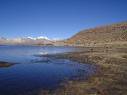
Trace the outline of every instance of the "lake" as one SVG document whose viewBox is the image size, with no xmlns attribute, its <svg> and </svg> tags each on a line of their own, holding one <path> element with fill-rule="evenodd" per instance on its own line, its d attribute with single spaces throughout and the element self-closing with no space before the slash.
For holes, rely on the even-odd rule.
<svg viewBox="0 0 127 95">
<path fill-rule="evenodd" d="M 37 92 L 41 90 L 42 89 L 48 90 L 52 90 L 57 89 L 60 85 L 60 84 L 65 82 L 68 80 L 83 79 L 87 79 L 90 75 L 94 74 L 95 70 L 95 66 L 88 64 L 80 64 L 76 62 L 65 59 L 56 59 L 44 57 L 39 57 L 35 55 L 53 54 L 77 51 L 81 50 L 78 48 L 71 47 L 67 47 L 43 46 L 12 46 L 14 45 L 10 46 L 6 45 L 7 46 L 0 46 L 0 61 L 5 61 L 13 63 L 15 63 L 16 64 L 9 66 L 11 67 L 1 67 L 0 70 L 0 95 L 21 95 L 24 93 L 33 92 L 31 91 Z"/>
</svg>

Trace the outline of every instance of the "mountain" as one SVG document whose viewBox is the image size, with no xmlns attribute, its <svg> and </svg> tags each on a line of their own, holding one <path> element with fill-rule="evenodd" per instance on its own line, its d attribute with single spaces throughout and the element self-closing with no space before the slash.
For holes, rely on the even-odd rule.
<svg viewBox="0 0 127 95">
<path fill-rule="evenodd" d="M 15 44 L 28 45 L 53 45 L 54 41 L 51 40 L 46 37 L 41 37 L 43 36 L 35 38 L 30 37 L 22 38 L 15 38 L 11 39 L 3 38 L 4 37 L 0 38 L 0 44 Z"/>
<path fill-rule="evenodd" d="M 127 42 L 127 22 L 123 22 L 121 23 L 120 23 L 109 25 L 98 27 L 85 30 L 83 30 L 78 33 L 72 37 L 66 40 L 66 44 L 68 45 L 81 46 L 97 46 L 101 45 L 99 46 L 106 44 L 104 45 L 119 44 L 126 44 Z"/>
<path fill-rule="evenodd" d="M 127 22 L 121 22 L 123 23 L 119 23 L 103 26 L 97 27 L 85 30 L 83 30 L 76 34 L 70 38 L 65 40 L 52 40 L 42 36 L 34 38 L 32 37 L 21 38 L 17 38 L 9 39 L 1 37 L 0 40 L 0 44 L 13 44 L 34 45 L 52 45 L 61 46 L 65 45 L 72 46 L 99 46 L 112 45 L 116 45 L 125 44 L 127 47 Z"/>
<path fill-rule="evenodd" d="M 0 44 L 5 44 L 3 43 L 7 42 L 7 39 L 3 37 L 1 37 L 0 40 Z"/>
</svg>

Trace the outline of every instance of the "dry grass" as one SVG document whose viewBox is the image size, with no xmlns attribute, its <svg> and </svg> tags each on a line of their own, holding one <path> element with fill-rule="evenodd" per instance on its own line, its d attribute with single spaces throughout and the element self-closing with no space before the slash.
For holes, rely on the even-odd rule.
<svg viewBox="0 0 127 95">
<path fill-rule="evenodd" d="M 89 62 L 89 63 L 98 65 L 99 66 L 98 73 L 93 76 L 92 76 L 86 81 L 70 81 L 61 88 L 58 89 L 51 93 L 43 94 L 38 94 L 41 95 L 127 95 L 127 56 L 125 52 L 124 54 L 121 48 L 121 53 L 119 48 L 117 52 L 117 49 L 113 50 L 115 49 L 109 50 L 111 51 L 102 52 L 102 50 L 98 49 L 98 51 L 96 51 L 97 49 L 93 52 L 87 51 L 76 53 L 71 53 L 65 54 L 55 55 L 52 57 L 61 58 L 65 58 L 83 63 Z M 94 49 L 95 48 L 91 49 L 94 50 Z"/>
</svg>

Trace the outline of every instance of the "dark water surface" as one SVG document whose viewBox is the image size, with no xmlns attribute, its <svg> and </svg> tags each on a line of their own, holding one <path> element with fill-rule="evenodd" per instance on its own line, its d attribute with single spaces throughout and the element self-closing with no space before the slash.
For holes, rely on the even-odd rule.
<svg viewBox="0 0 127 95">
<path fill-rule="evenodd" d="M 88 78 L 88 76 L 94 73 L 95 69 L 95 67 L 91 65 L 87 64 L 81 64 L 65 59 L 55 59 L 43 57 L 38 57 L 33 55 L 49 54 L 62 53 L 67 52 L 78 51 L 78 48 L 70 47 L 62 47 L 44 46 L 0 46 L 0 61 L 4 61 L 17 63 L 9 67 L 0 68 L 0 95 L 22 95 L 22 93 L 32 92 L 33 91 L 37 91 L 41 89 L 49 89 L 47 90 L 56 89 L 58 86 L 59 88 L 60 83 L 65 82 L 65 80 L 71 80 L 79 78 Z"/>
</svg>

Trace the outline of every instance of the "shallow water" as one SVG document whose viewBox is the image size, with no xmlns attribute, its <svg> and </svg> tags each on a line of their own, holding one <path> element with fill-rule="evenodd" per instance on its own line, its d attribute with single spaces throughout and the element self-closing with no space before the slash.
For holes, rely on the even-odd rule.
<svg viewBox="0 0 127 95">
<path fill-rule="evenodd" d="M 0 95 L 18 95 L 24 93 L 35 91 L 37 91 L 41 89 L 45 89 L 50 90 L 55 89 L 60 86 L 60 85 L 62 82 L 66 82 L 66 80 L 81 79 L 85 79 L 89 76 L 94 73 L 95 69 L 95 67 L 91 65 L 87 64 L 80 64 L 76 62 L 71 61 L 66 59 L 56 59 L 50 58 L 33 56 L 36 55 L 45 54 L 62 53 L 67 52 L 78 51 L 78 48 L 70 47 L 62 47 L 44 46 L 46 47 L 38 46 L 0 46 L 0 61 L 6 61 L 16 63 L 16 64 L 9 67 L 1 68 L 0 69 Z"/>
</svg>

